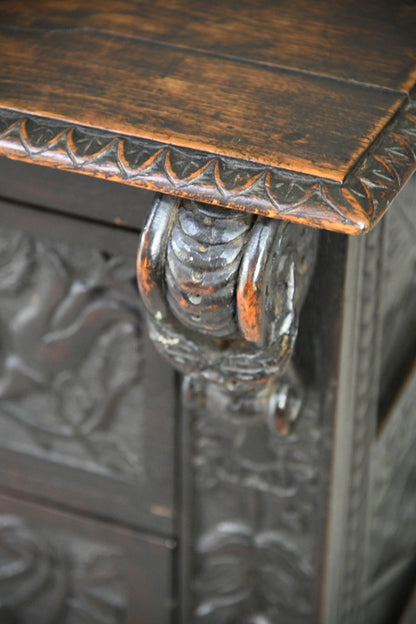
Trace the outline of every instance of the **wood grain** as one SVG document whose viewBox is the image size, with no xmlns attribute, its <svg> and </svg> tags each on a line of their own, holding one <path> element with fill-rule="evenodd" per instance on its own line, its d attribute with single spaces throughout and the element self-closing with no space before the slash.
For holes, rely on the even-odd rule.
<svg viewBox="0 0 416 624">
<path fill-rule="evenodd" d="M 263 215 L 350 234 L 363 232 L 374 226 L 384 213 L 397 193 L 416 168 L 416 102 L 409 99 L 342 184 L 253 163 L 239 159 L 218 156 L 141 139 L 115 135 L 111 133 L 49 119 L 30 116 L 6 109 L 0 109 L 0 154 L 19 160 L 23 160 L 64 170 L 126 183 L 178 196 Z M 84 210 L 81 214 L 95 219 L 98 214 Z M 105 208 L 100 220 L 105 220 Z"/>
<path fill-rule="evenodd" d="M 35 390 L 29 381 L 22 393 L 15 384 L 6 364 L 2 366 L 0 394 L 0 488 L 10 488 L 24 496 L 32 495 L 56 505 L 159 533 L 172 534 L 174 509 L 173 450 L 174 425 L 170 412 L 175 393 L 173 373 L 140 332 L 144 332 L 140 304 L 133 283 L 138 233 L 76 219 L 0 200 L 1 227 L 0 322 L 7 345 L 5 353 L 17 358 L 26 368 L 18 379 L 29 379 L 29 371 L 35 369 L 39 377 Z M 125 328 L 135 328 L 127 341 L 129 348 L 123 351 L 124 340 L 120 334 L 107 350 L 100 347 L 121 320 Z M 104 370 L 115 380 L 112 370 L 117 370 L 118 388 L 116 397 L 108 382 L 104 381 L 105 391 L 99 389 Z M 22 308 L 29 316 L 24 328 L 14 329 Z M 24 283 L 18 282 L 15 267 L 25 267 Z M 140 360 L 131 353 L 132 344 L 143 361 L 140 373 Z M 67 325 L 63 341 L 59 339 L 63 322 Z M 71 397 L 64 393 L 65 384 L 71 384 Z M 122 386 L 123 379 L 126 385 L 130 375 L 132 379 L 129 389 Z M 90 418 L 96 418 L 95 426 L 87 426 Z M 101 362 L 100 368 L 94 368 L 94 359 Z M 110 265 L 118 270 L 117 278 L 111 271 Z M 77 288 L 85 294 L 74 297 Z M 106 420 L 100 423 L 100 409 Z M 51 268 L 50 257 L 58 270 Z M 72 422 L 66 420 L 69 409 Z M 67 317 L 59 316 L 64 308 Z M 7 282 L 8 273 L 14 276 Z"/>
<path fill-rule="evenodd" d="M 359 157 L 371 144 L 403 100 L 403 94 L 274 68 L 253 66 L 244 62 L 222 59 L 194 52 L 98 33 L 74 31 L 34 33 L 2 31 L 0 35 L 0 104 L 5 107 L 67 120 L 89 126 L 214 153 L 241 158 L 338 181 L 342 180 Z"/>
<path fill-rule="evenodd" d="M 402 0 L 335 0 L 331 2 L 302 0 L 266 0 L 257 3 L 252 0 L 205 1 L 200 0 L 99 0 L 62 2 L 58 0 L 7 0 L 2 3 L 2 24 L 18 28 L 53 29 L 91 28 L 135 38 L 146 38 L 186 48 L 196 48 L 211 53 L 243 58 L 254 62 L 285 66 L 300 70 L 407 91 L 416 80 L 416 4 Z"/>
<path fill-rule="evenodd" d="M 361 233 L 374 225 L 415 168 L 415 110 L 413 85 L 416 79 L 416 10 L 412 3 L 388 0 L 360 3 L 356 0 L 308 3 L 304 0 L 255 3 L 251 0 L 206 3 L 199 0 L 156 0 L 152 3 L 139 0 L 70 1 L 63 3 L 53 0 L 1 2 L 0 39 L 0 153 L 12 159 L 35 160 L 39 164 L 123 182 L 151 190 L 348 233 Z"/>
<path fill-rule="evenodd" d="M 116 226 L 120 229 L 127 228 L 137 231 L 141 230 L 145 221 L 145 216 L 150 209 L 154 197 L 153 193 L 121 183 L 111 183 L 105 180 L 78 175 L 74 173 L 37 165 L 30 162 L 21 162 L 0 156 L 0 197 L 32 206 L 80 217 Z M 125 234 L 123 234 L 123 249 L 126 254 Z M 114 240 L 114 229 L 111 229 L 111 240 Z M 135 240 L 133 249 L 136 249 L 137 241 Z M 3 218 L 6 211 L 2 211 Z"/>
<path fill-rule="evenodd" d="M 79 622 L 105 622 L 109 624 L 135 624 L 139 622 L 166 624 L 172 622 L 173 613 L 172 566 L 175 544 L 173 540 L 141 533 L 86 517 L 78 516 L 30 501 L 23 501 L 3 493 L 0 496 L 0 542 L 2 550 L 2 569 L 7 565 L 8 575 L 2 574 L 0 581 L 2 604 L 7 609 L 6 613 L 11 619 L 1 619 L 2 623 L 45 624 Z"/>
</svg>

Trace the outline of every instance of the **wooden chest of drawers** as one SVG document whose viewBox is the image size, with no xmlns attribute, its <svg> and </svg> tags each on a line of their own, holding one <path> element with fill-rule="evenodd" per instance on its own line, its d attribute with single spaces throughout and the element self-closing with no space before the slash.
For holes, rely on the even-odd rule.
<svg viewBox="0 0 416 624">
<path fill-rule="evenodd" d="M 304 2 L 163 2 L 3 1 L 0 12 L 0 623 L 39 624 L 391 624 L 412 615 L 411 598 L 416 570 L 415 371 L 416 334 L 416 103 L 416 13 L 412 3 Z"/>
</svg>

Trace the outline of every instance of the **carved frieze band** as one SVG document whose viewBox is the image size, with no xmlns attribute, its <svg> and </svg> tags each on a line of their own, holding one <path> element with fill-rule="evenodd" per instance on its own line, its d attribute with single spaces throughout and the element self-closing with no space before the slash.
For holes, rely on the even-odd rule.
<svg viewBox="0 0 416 624">
<path fill-rule="evenodd" d="M 41 117 L 29 116 L 6 109 L 0 110 L 0 153 L 15 159 L 31 159 L 42 164 L 120 181 L 186 198 L 305 224 L 346 233 L 359 233 L 370 228 L 384 212 L 395 195 L 416 167 L 416 102 L 410 98 L 341 185 L 336 183 L 226 156 L 206 153 L 143 139 L 116 135 L 108 132 Z"/>
</svg>

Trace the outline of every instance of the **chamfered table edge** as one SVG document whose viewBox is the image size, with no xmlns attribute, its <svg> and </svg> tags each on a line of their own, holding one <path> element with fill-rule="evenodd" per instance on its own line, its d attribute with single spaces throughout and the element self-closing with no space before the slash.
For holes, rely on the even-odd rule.
<svg viewBox="0 0 416 624">
<path fill-rule="evenodd" d="M 116 134 L 100 129 L 77 125 L 65 120 L 42 117 L 0 107 L 0 154 L 15 160 L 28 160 L 37 164 L 125 183 L 186 198 L 347 234 L 359 234 L 370 230 L 382 216 L 395 196 L 416 168 L 416 93 L 414 89 L 404 103 L 372 144 L 357 161 L 341 183 L 250 161 L 125 135 Z"/>
</svg>

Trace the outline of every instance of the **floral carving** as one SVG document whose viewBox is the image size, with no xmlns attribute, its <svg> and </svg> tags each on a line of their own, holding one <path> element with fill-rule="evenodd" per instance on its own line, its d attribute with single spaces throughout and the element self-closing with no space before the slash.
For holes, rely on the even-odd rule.
<svg viewBox="0 0 416 624">
<path fill-rule="evenodd" d="M 141 317 L 136 293 L 131 281 L 132 272 L 120 259 L 105 257 L 97 251 L 85 251 L 64 245 L 48 245 L 20 232 L 8 229 L 0 231 L 0 348 L 2 357 L 0 371 L 0 412 L 2 416 L 0 430 L 10 448 L 35 451 L 52 459 L 57 453 L 60 459 L 72 463 L 84 462 L 97 471 L 108 471 L 133 476 L 140 472 L 135 438 L 125 431 L 127 418 L 131 419 L 132 406 L 141 401 L 141 379 L 143 367 L 143 351 L 141 331 Z"/>
<path fill-rule="evenodd" d="M 121 624 L 126 621 L 126 602 L 122 553 L 119 549 L 89 542 L 68 533 L 32 528 L 16 516 L 0 516 L 0 606 L 11 621 L 23 624 L 71 624 L 75 622 L 115 624 Z"/>
<path fill-rule="evenodd" d="M 314 555 L 315 542 L 320 540 L 319 507 L 319 491 L 323 484 L 320 475 L 320 463 L 325 455 L 326 432 L 319 427 L 319 407 L 315 397 L 309 395 L 295 429 L 285 436 L 279 435 L 273 415 L 244 411 L 245 398 L 238 404 L 224 396 L 221 410 L 218 403 L 218 390 L 209 385 L 206 396 L 202 388 L 191 387 L 186 394 L 192 429 L 192 465 L 194 505 L 192 516 L 193 557 L 192 577 L 194 619 L 202 624 L 228 624 L 232 622 L 276 624 L 282 622 L 310 623 L 316 605 L 314 594 L 317 578 L 317 562 Z"/>
<path fill-rule="evenodd" d="M 310 612 L 308 592 L 299 593 L 299 582 L 310 584 L 312 570 L 302 554 L 281 534 L 271 531 L 253 533 L 252 528 L 242 523 L 220 523 L 210 532 L 203 535 L 197 544 L 197 554 L 203 561 L 202 569 L 195 583 L 196 591 L 205 598 L 198 604 L 195 612 L 196 620 L 201 622 L 210 621 L 221 624 L 235 620 L 236 613 L 240 613 L 239 623 L 247 624 L 259 621 L 267 623 L 277 621 L 282 614 L 291 611 L 307 617 Z"/>
</svg>

